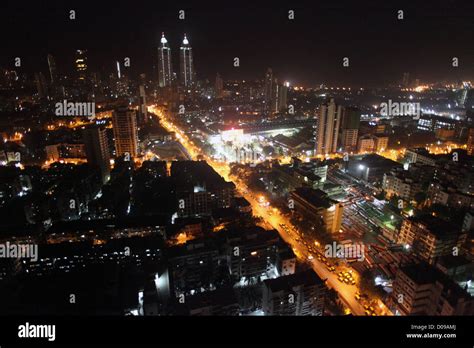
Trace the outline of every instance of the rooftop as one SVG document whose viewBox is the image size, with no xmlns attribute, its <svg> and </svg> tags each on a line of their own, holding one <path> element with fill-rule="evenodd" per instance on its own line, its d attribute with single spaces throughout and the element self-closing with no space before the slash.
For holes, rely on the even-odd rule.
<svg viewBox="0 0 474 348">
<path fill-rule="evenodd" d="M 363 164 L 368 167 L 370 168 L 377 167 L 392 167 L 401 166 L 401 164 L 379 155 L 375 154 L 369 154 L 360 159 L 361 164 Z"/>
<path fill-rule="evenodd" d="M 307 270 L 302 272 L 280 277 L 273 279 L 268 279 L 264 281 L 265 286 L 270 289 L 274 292 L 285 290 L 290 290 L 294 287 L 304 285 L 304 286 L 323 285 L 324 281 L 312 270 Z"/>
<path fill-rule="evenodd" d="M 227 181 L 221 176 L 210 166 L 204 161 L 174 161 L 171 166 L 171 176 L 179 182 L 184 185 L 192 186 L 193 189 L 195 185 L 204 185 L 207 190 L 213 190 L 236 187 L 233 183 Z"/>
<path fill-rule="evenodd" d="M 337 201 L 329 198 L 327 194 L 323 191 L 318 189 L 314 189 L 307 187 L 298 187 L 292 194 L 296 195 L 308 202 L 312 205 L 316 207 L 328 208 L 337 203 Z"/>
<path fill-rule="evenodd" d="M 451 234 L 460 232 L 460 225 L 459 227 L 448 222 L 438 217 L 433 216 L 429 214 L 425 214 L 412 217 L 408 219 L 415 223 L 423 224 L 428 230 L 439 238 L 443 238 L 443 237 L 451 235 Z"/>
</svg>

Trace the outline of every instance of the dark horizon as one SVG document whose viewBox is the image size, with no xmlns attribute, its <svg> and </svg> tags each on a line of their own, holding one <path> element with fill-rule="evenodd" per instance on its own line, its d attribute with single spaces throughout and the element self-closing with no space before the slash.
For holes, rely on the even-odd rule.
<svg viewBox="0 0 474 348">
<path fill-rule="evenodd" d="M 139 1 L 132 3 L 120 0 L 113 2 L 72 1 L 67 3 L 56 1 L 6 3 L 0 23 L 4 48 L 0 63 L 0 68 L 13 68 L 14 57 L 22 57 L 22 67 L 17 70 L 30 74 L 40 71 L 46 74 L 48 70 L 46 55 L 52 54 L 61 73 L 70 74 L 73 69 L 73 58 L 75 49 L 87 49 L 90 71 L 113 72 L 116 60 L 131 57 L 130 77 L 134 78 L 143 72 L 154 79 L 158 43 L 161 32 L 165 32 L 172 49 L 174 71 L 178 72 L 178 53 L 183 34 L 187 34 L 194 52 L 194 59 L 198 79 L 213 79 L 218 72 L 226 79 L 262 79 L 267 68 L 271 66 L 276 76 L 295 85 L 313 86 L 323 83 L 336 86 L 371 87 L 393 84 L 400 80 L 404 72 L 410 73 L 410 77 L 425 82 L 459 81 L 474 78 L 474 50 L 470 45 L 473 41 L 473 21 L 474 5 L 467 1 L 399 2 L 395 4 L 386 4 L 370 0 L 362 2 L 334 1 L 317 4 L 305 0 L 278 6 L 265 1 L 257 4 L 246 3 L 224 8 L 228 4 L 182 2 L 170 4 Z M 342 57 L 350 57 L 350 68 L 342 68 Z M 454 69 L 451 65 L 452 56 L 459 58 L 459 67 Z M 295 19 L 290 21 L 287 17 L 289 9 L 295 10 Z M 404 20 L 397 20 L 397 9 L 404 10 Z M 240 68 L 233 67 L 233 57 L 240 57 Z M 76 20 L 69 20 L 70 9 L 76 10 Z M 185 10 L 185 20 L 178 20 L 179 9 Z"/>
</svg>

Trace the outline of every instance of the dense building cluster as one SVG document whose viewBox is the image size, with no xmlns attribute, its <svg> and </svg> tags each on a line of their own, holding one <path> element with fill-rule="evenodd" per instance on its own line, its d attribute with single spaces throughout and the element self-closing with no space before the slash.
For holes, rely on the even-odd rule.
<svg viewBox="0 0 474 348">
<path fill-rule="evenodd" d="M 0 68 L 0 304 L 5 314 L 214 315 L 474 315 L 474 90 L 472 82 L 453 78 L 453 82 L 424 82 L 405 71 L 398 80 L 378 88 L 320 83 L 306 86 L 286 80 L 289 71 L 260 64 L 251 79 L 243 75 L 245 57 L 232 56 L 232 70 L 212 67 L 212 78 L 206 77 L 199 33 L 181 36 L 181 44 L 175 49 L 172 31 L 158 35 L 153 44 L 152 66 L 130 66 L 130 56 L 101 62 L 93 48 L 70 49 L 68 59 L 58 54 L 45 55 L 34 72 L 20 65 Z"/>
</svg>

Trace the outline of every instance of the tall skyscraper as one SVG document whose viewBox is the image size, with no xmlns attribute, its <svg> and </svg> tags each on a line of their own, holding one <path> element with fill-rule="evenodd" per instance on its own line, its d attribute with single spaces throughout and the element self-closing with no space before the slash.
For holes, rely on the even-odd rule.
<svg viewBox="0 0 474 348">
<path fill-rule="evenodd" d="M 356 150 L 358 138 L 358 133 L 360 122 L 360 110 L 356 108 L 352 107 L 344 107 L 342 111 L 341 132 L 340 142 L 343 150 L 351 152 Z"/>
<path fill-rule="evenodd" d="M 180 50 L 180 81 L 183 86 L 189 87 L 194 82 L 195 78 L 195 73 L 193 63 L 192 49 L 187 38 L 185 33 Z"/>
<path fill-rule="evenodd" d="M 162 32 L 162 36 L 158 50 L 158 67 L 159 87 L 166 87 L 171 85 L 173 73 L 172 73 L 171 50 L 168 44 L 169 43 Z"/>
<path fill-rule="evenodd" d="M 278 80 L 275 78 L 273 82 L 273 89 L 271 99 L 271 113 L 277 113 L 279 110 L 279 98 L 281 87 L 278 83 Z"/>
<path fill-rule="evenodd" d="M 139 85 L 138 98 L 138 105 L 139 123 L 143 124 L 147 122 L 148 121 L 147 108 L 146 103 L 146 99 L 145 86 L 143 85 Z"/>
<path fill-rule="evenodd" d="M 334 153 L 337 151 L 337 144 L 340 122 L 342 112 L 342 108 L 340 105 L 336 105 L 334 100 L 332 97 L 329 102 L 320 106 L 319 116 L 317 120 L 316 145 L 315 152 L 316 155 L 324 155 Z"/>
<path fill-rule="evenodd" d="M 117 77 L 119 79 L 121 79 L 122 75 L 121 74 L 120 62 L 118 61 L 116 61 Z"/>
<path fill-rule="evenodd" d="M 223 96 L 223 80 L 219 73 L 218 72 L 216 76 L 215 87 L 215 94 L 216 98 L 222 98 Z"/>
<path fill-rule="evenodd" d="M 49 68 L 51 84 L 53 84 L 57 83 L 57 72 L 56 65 L 54 57 L 50 54 L 48 54 L 47 57 L 48 64 Z"/>
<path fill-rule="evenodd" d="M 94 127 L 89 127 L 83 130 L 83 138 L 88 164 L 97 168 L 99 168 L 101 176 L 102 183 L 106 183 L 108 181 L 110 174 L 110 156 L 107 139 L 106 129 L 96 126 L 92 126 Z"/>
<path fill-rule="evenodd" d="M 136 157 L 138 154 L 138 134 L 136 114 L 135 110 L 130 109 L 126 107 L 121 107 L 113 112 L 112 120 L 116 154 L 117 158 L 128 153 L 132 157 Z"/>
<path fill-rule="evenodd" d="M 403 73 L 402 82 L 402 86 L 405 87 L 409 87 L 410 79 L 410 74 L 408 72 L 404 72 L 406 73 Z"/>
<path fill-rule="evenodd" d="M 286 110 L 288 106 L 287 103 L 287 96 L 289 85 L 288 81 L 283 84 L 278 86 L 278 92 L 277 96 L 278 102 L 278 106 L 277 108 L 279 112 L 282 112 Z"/>
<path fill-rule="evenodd" d="M 266 74 L 265 73 L 264 98 L 264 115 L 268 116 L 271 112 L 274 98 L 274 90 L 273 86 L 274 82 L 272 69 L 268 67 Z"/>
<path fill-rule="evenodd" d="M 87 57 L 86 55 L 87 51 L 85 50 L 76 50 L 75 66 L 79 81 L 80 80 L 85 80 L 87 72 Z"/>
</svg>

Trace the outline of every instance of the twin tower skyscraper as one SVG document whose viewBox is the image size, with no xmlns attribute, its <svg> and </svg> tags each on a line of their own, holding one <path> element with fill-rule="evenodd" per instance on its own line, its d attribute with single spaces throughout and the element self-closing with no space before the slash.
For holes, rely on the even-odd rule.
<svg viewBox="0 0 474 348">
<path fill-rule="evenodd" d="M 158 49 L 158 69 L 159 87 L 166 87 L 170 86 L 174 80 L 174 76 L 172 64 L 171 49 L 165 36 L 163 32 Z M 195 74 L 193 62 L 192 48 L 185 33 L 181 46 L 179 54 L 180 64 L 180 71 L 179 78 L 180 84 L 186 87 L 190 87 L 195 81 Z"/>
</svg>

